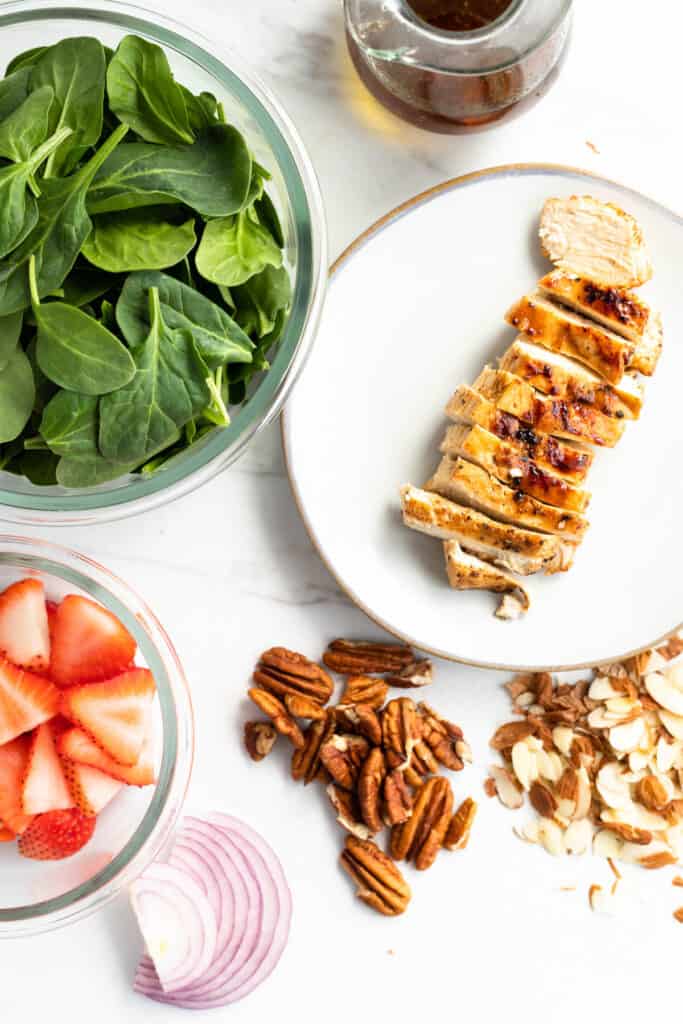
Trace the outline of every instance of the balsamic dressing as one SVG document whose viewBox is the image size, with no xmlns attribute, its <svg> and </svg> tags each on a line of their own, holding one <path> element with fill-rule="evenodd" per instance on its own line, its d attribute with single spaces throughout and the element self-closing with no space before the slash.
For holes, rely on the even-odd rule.
<svg viewBox="0 0 683 1024">
<path fill-rule="evenodd" d="M 486 26 L 502 15 L 510 7 L 511 0 L 408 0 L 409 5 L 420 18 L 436 28 L 449 31 L 472 31 Z"/>
</svg>

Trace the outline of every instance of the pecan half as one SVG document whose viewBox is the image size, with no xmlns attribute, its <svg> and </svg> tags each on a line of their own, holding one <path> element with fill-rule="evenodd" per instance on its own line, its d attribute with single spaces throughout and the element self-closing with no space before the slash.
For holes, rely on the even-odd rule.
<svg viewBox="0 0 683 1024">
<path fill-rule="evenodd" d="M 425 659 L 412 662 L 399 672 L 395 674 L 386 675 L 385 680 L 391 687 L 408 689 L 422 687 L 431 683 L 433 678 L 433 669 L 432 664 L 429 660 Z"/>
<path fill-rule="evenodd" d="M 411 898 L 411 892 L 400 871 L 387 855 L 382 852 L 373 841 L 363 841 L 349 835 L 346 840 L 345 846 L 340 858 L 341 865 L 357 885 L 357 896 L 370 907 L 387 916 L 396 916 L 404 912 Z"/>
<path fill-rule="evenodd" d="M 335 811 L 337 822 L 352 835 L 363 840 L 369 839 L 372 833 L 367 825 L 363 823 L 358 802 L 354 794 L 333 784 L 329 784 L 326 788 L 327 796 Z"/>
<path fill-rule="evenodd" d="M 348 679 L 340 701 L 340 707 L 344 708 L 348 706 L 362 704 L 376 710 L 382 707 L 388 694 L 389 687 L 383 680 L 371 678 L 365 675 L 358 675 Z"/>
<path fill-rule="evenodd" d="M 380 746 L 382 742 L 382 730 L 380 718 L 376 712 L 370 705 L 362 704 L 358 704 L 338 709 L 337 720 L 339 725 L 346 731 L 353 731 L 365 737 L 373 746 Z"/>
<path fill-rule="evenodd" d="M 443 843 L 445 848 L 452 851 L 465 849 L 469 840 L 472 827 L 477 811 L 477 804 L 472 798 L 468 797 L 460 805 L 451 819 Z"/>
<path fill-rule="evenodd" d="M 250 721 L 245 723 L 244 730 L 244 736 L 245 746 L 252 760 L 259 763 L 270 753 L 277 739 L 277 730 L 271 722 L 257 721 Z"/>
<path fill-rule="evenodd" d="M 324 720 L 326 717 L 326 711 L 318 702 L 297 694 L 286 693 L 284 697 L 284 704 L 292 717 L 310 720 Z"/>
<path fill-rule="evenodd" d="M 413 799 L 403 775 L 398 769 L 394 769 L 386 775 L 384 782 L 384 817 L 386 824 L 390 827 L 404 823 L 412 814 Z"/>
<path fill-rule="evenodd" d="M 248 691 L 249 697 L 272 721 L 277 731 L 289 738 L 296 748 L 301 748 L 305 745 L 303 735 L 298 725 L 288 712 L 285 706 L 277 697 L 265 690 L 255 687 Z"/>
<path fill-rule="evenodd" d="M 417 793 L 411 818 L 403 824 L 393 827 L 391 841 L 391 855 L 396 860 L 413 860 L 417 870 L 424 870 L 432 865 L 443 843 L 453 812 L 453 794 L 448 780 L 442 777 L 432 777 L 425 782 Z"/>
<path fill-rule="evenodd" d="M 381 798 L 382 786 L 386 773 L 386 765 L 382 750 L 378 747 L 373 747 L 363 763 L 360 770 L 357 789 L 362 819 L 373 834 L 379 832 L 383 829 L 383 823 L 381 815 Z"/>
<path fill-rule="evenodd" d="M 301 654 L 282 647 L 274 647 L 263 653 L 253 675 L 254 682 L 260 687 L 268 690 L 283 699 L 286 694 L 298 695 L 323 704 L 329 700 L 333 692 L 334 686 L 332 679 L 324 669 Z"/>
<path fill-rule="evenodd" d="M 345 789 L 351 790 L 355 788 L 358 778 L 361 766 L 368 753 L 369 745 L 365 738 L 357 735 L 333 735 L 320 747 L 320 760 L 334 781 Z"/>
<path fill-rule="evenodd" d="M 406 767 L 410 764 L 413 751 L 416 745 L 422 736 L 422 724 L 417 712 L 416 704 L 410 698 L 398 698 L 389 702 L 384 709 L 382 716 L 382 722 L 383 742 L 385 750 L 393 752 L 401 758 L 402 764 L 398 767 Z"/>
<path fill-rule="evenodd" d="M 399 644 L 392 644 L 357 642 L 341 639 L 331 641 L 323 656 L 323 662 L 330 669 L 343 675 L 361 675 L 391 673 L 397 673 L 414 662 L 414 655 L 409 647 Z"/>
<path fill-rule="evenodd" d="M 421 703 L 418 708 L 424 724 L 423 734 L 425 741 L 438 761 L 451 771 L 459 771 L 463 769 L 465 762 L 471 763 L 472 757 L 470 748 L 464 739 L 462 730 L 456 725 L 441 717 L 427 703 Z"/>
<path fill-rule="evenodd" d="M 302 748 L 295 750 L 292 758 L 291 769 L 292 778 L 296 781 L 304 780 L 305 786 L 318 777 L 322 768 L 320 756 L 321 746 L 333 735 L 334 723 L 331 715 L 327 721 L 313 721 L 303 733 L 304 743 Z"/>
</svg>

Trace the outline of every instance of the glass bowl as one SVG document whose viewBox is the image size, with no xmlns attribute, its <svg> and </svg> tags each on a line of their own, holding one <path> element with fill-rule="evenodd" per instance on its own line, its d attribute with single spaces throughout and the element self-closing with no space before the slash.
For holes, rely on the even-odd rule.
<svg viewBox="0 0 683 1024">
<path fill-rule="evenodd" d="M 20 856 L 14 843 L 0 843 L 0 939 L 41 933 L 78 920 L 105 905 L 129 885 L 162 850 L 180 814 L 191 771 L 193 755 L 193 717 L 189 691 L 178 657 L 165 631 L 145 603 L 120 579 L 88 558 L 67 549 L 36 540 L 0 535 L 0 590 L 27 574 L 43 581 L 48 598 L 59 599 L 68 593 L 79 593 L 96 600 L 112 611 L 135 637 L 139 651 L 137 661 L 152 670 L 157 688 L 155 707 L 158 773 L 158 784 L 143 788 L 125 787 L 99 815 L 93 839 L 76 855 L 61 861 L 33 861 Z"/>
<path fill-rule="evenodd" d="M 68 36 L 94 35 L 113 48 L 128 33 L 139 34 L 164 47 L 177 79 L 195 91 L 208 90 L 224 103 L 227 118 L 242 130 L 258 161 L 273 173 L 268 189 L 283 222 L 286 260 L 293 277 L 293 297 L 290 315 L 268 372 L 258 378 L 245 404 L 231 411 L 231 426 L 213 432 L 162 470 L 147 479 L 131 475 L 97 487 L 73 491 L 56 486 L 40 487 L 23 478 L 0 471 L 0 519 L 8 523 L 42 525 L 92 523 L 124 517 L 160 505 L 192 491 L 235 461 L 255 435 L 277 415 L 305 362 L 312 345 L 320 317 L 327 278 L 326 231 L 322 201 L 314 170 L 295 129 L 275 98 L 231 55 L 226 56 L 219 45 L 160 13 L 117 0 L 92 0 L 87 4 L 41 0 L 11 0 L 0 5 L 0 70 L 18 52 Z"/>
</svg>

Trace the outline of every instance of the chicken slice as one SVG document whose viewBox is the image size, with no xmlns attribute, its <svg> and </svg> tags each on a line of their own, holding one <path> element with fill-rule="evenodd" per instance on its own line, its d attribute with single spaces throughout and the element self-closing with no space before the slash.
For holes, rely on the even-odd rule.
<svg viewBox="0 0 683 1024">
<path fill-rule="evenodd" d="M 590 493 L 572 486 L 564 480 L 540 467 L 535 461 L 520 454 L 517 449 L 479 426 L 455 425 L 450 427 L 440 449 L 445 454 L 460 456 L 478 465 L 507 485 L 557 507 L 577 512 L 585 511 L 590 501 Z"/>
<path fill-rule="evenodd" d="M 498 409 L 494 404 L 468 386 L 463 385 L 458 388 L 449 401 L 445 413 L 454 422 L 480 426 L 517 447 L 521 454 L 533 459 L 540 466 L 573 483 L 581 483 L 586 477 L 594 458 L 592 452 L 570 443 L 536 431 L 511 414 Z M 448 441 L 448 433 L 444 442 Z"/>
<path fill-rule="evenodd" d="M 488 590 L 505 596 L 499 605 L 496 615 L 504 619 L 516 619 L 530 609 L 530 599 L 528 593 L 517 579 L 463 551 L 457 541 L 445 541 L 444 551 L 448 580 L 451 587 L 459 591 L 476 590 Z"/>
<path fill-rule="evenodd" d="M 540 280 L 538 287 L 540 293 L 603 325 L 635 344 L 635 349 L 629 363 L 629 367 L 649 377 L 653 374 L 662 350 L 662 327 L 661 316 L 655 312 L 634 292 L 627 289 L 614 287 L 604 288 L 591 281 L 559 271 L 553 271 Z"/>
<path fill-rule="evenodd" d="M 590 196 L 572 196 L 564 198 L 550 198 L 545 202 L 541 216 L 539 232 L 543 252 L 559 269 L 594 281 L 602 286 L 631 288 L 643 284 L 652 277 L 653 270 L 640 227 L 634 218 L 612 203 L 603 202 Z"/>
<path fill-rule="evenodd" d="M 538 295 L 525 295 L 506 312 L 505 320 L 516 328 L 530 340 L 548 349 L 576 359 L 590 367 L 612 384 L 619 384 L 630 365 L 636 346 L 633 342 L 621 337 L 610 330 Z"/>
<path fill-rule="evenodd" d="M 435 538 L 458 541 L 463 549 L 486 561 L 522 576 L 527 576 L 542 572 L 548 575 L 565 571 L 571 567 L 576 549 L 575 545 L 554 535 L 543 534 L 496 521 L 473 509 L 460 505 L 437 494 L 406 484 L 400 489 L 403 521 L 406 526 Z"/>
<path fill-rule="evenodd" d="M 560 437 L 580 440 L 593 445 L 614 447 L 623 434 L 624 422 L 601 413 L 593 407 L 579 402 L 570 402 L 551 397 L 545 397 L 520 378 L 506 371 L 486 367 L 474 383 L 473 388 L 498 407 L 540 431 Z"/>
<path fill-rule="evenodd" d="M 609 416 L 620 418 L 637 419 L 641 412 L 643 401 L 643 387 L 634 376 L 625 375 L 619 385 L 610 385 L 587 367 L 564 356 L 527 341 L 520 335 L 511 345 L 500 360 L 500 368 L 521 378 L 539 391 L 562 400 L 587 404 Z"/>
<path fill-rule="evenodd" d="M 562 536 L 571 541 L 580 542 L 588 528 L 588 521 L 581 515 L 552 507 L 522 492 L 511 489 L 479 467 L 463 459 L 444 456 L 434 475 L 425 486 L 426 490 L 433 491 L 447 498 L 470 506 L 483 513 L 501 521 Z"/>
</svg>

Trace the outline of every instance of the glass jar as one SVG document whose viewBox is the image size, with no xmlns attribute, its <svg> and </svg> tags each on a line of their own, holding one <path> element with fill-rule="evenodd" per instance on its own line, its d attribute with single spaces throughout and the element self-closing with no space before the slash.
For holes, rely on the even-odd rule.
<svg viewBox="0 0 683 1024">
<path fill-rule="evenodd" d="M 570 29 L 572 0 L 509 0 L 440 0 L 344 0 L 347 40 L 351 56 L 361 78 L 373 95 L 394 113 L 417 126 L 437 132 L 458 133 L 481 130 L 522 111 L 542 96 L 555 79 L 567 50 Z"/>
</svg>

